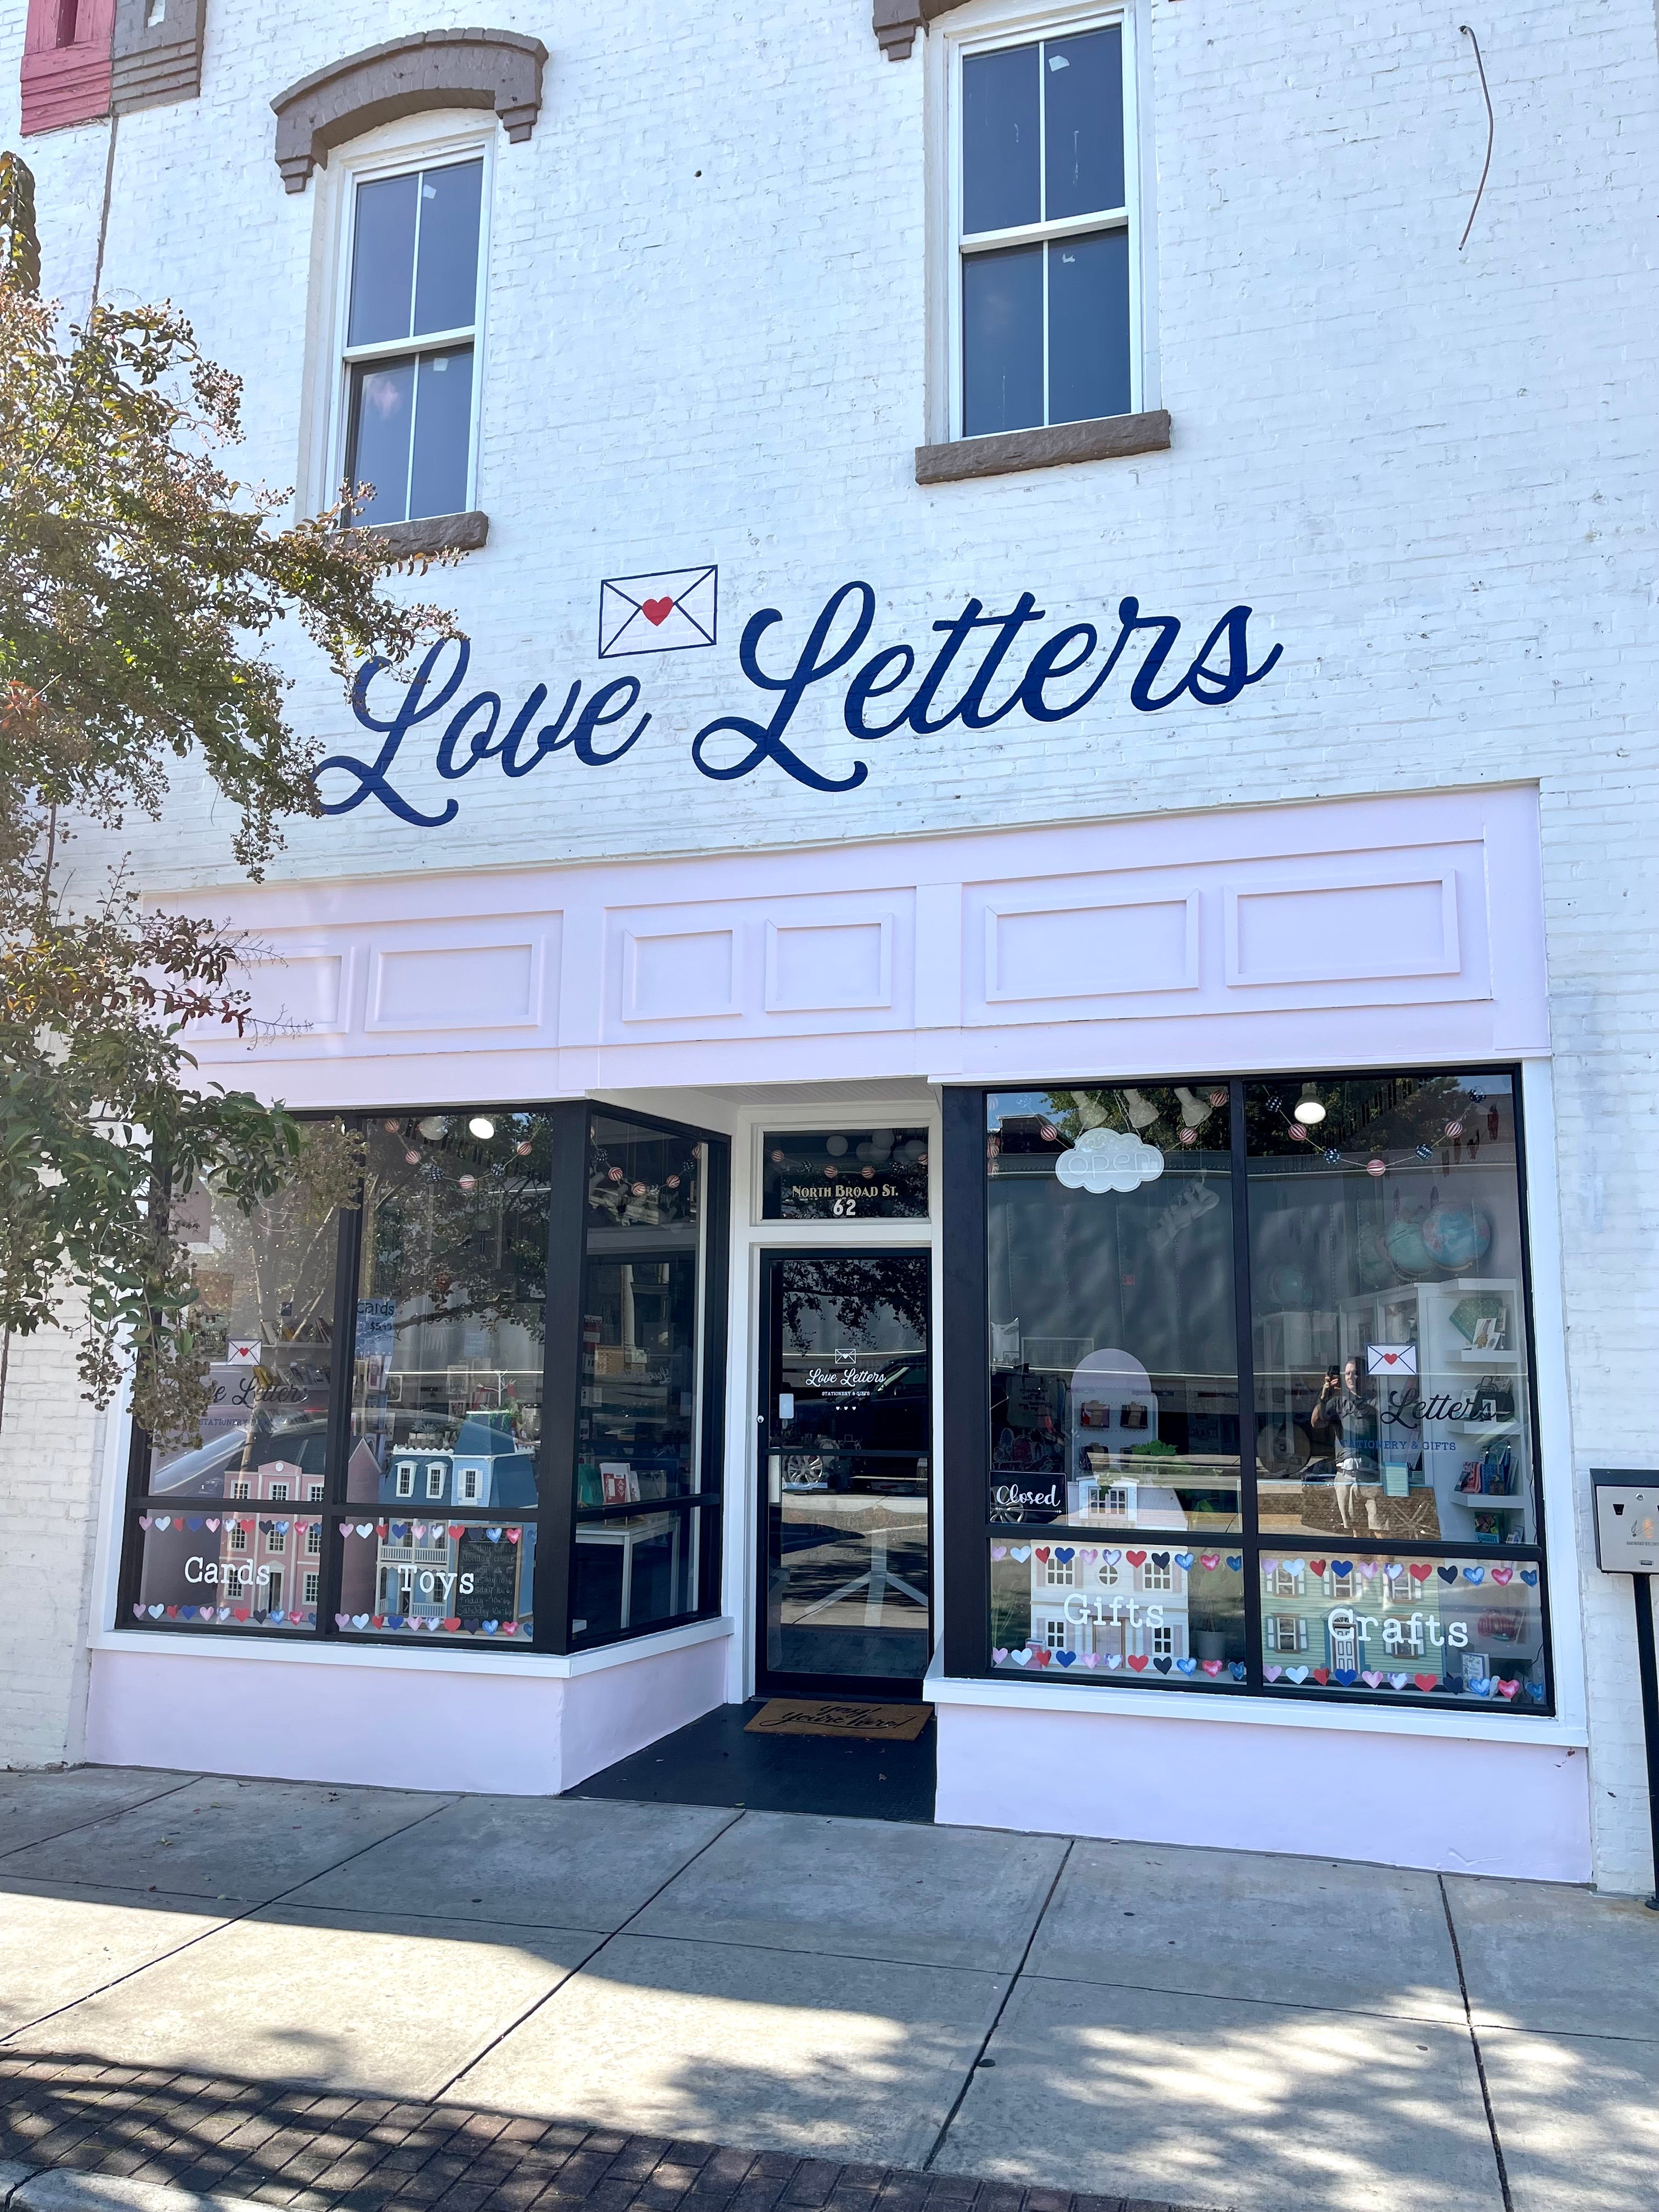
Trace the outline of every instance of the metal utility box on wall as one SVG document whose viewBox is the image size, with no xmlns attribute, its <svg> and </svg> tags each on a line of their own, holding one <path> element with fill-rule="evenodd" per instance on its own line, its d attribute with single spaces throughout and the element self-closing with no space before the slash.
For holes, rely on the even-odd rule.
<svg viewBox="0 0 1659 2212">
<path fill-rule="evenodd" d="M 1591 1470 L 1598 1565 L 1605 1573 L 1659 1574 L 1659 1471 Z"/>
</svg>

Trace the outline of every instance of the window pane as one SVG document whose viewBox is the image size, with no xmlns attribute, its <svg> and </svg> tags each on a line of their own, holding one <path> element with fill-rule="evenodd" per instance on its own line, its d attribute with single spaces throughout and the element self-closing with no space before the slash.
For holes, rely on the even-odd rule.
<svg viewBox="0 0 1659 2212">
<path fill-rule="evenodd" d="M 423 173 L 419 180 L 421 201 L 413 328 L 415 334 L 470 327 L 475 321 L 482 162 L 477 161 Z"/>
<path fill-rule="evenodd" d="M 1245 1680 L 1247 1671 L 1242 1553 L 1218 1548 L 1011 1542 L 991 1545 L 993 1664 L 998 1672 L 1130 1680 L 1151 1687 L 1231 1688 Z"/>
<path fill-rule="evenodd" d="M 520 1522 L 487 1523 L 474 1520 L 400 1518 L 384 1514 L 341 1524 L 342 1584 L 335 1624 L 341 1633 L 528 1644 L 532 1637 L 535 1526 Z"/>
<path fill-rule="evenodd" d="M 705 1515 L 702 1510 L 676 1511 L 665 1510 L 580 1521 L 574 1531 L 572 1582 L 572 1637 L 586 1642 L 624 1632 L 644 1633 L 664 1622 L 697 1610 Z"/>
<path fill-rule="evenodd" d="M 249 1481 L 250 1499 L 257 1494 L 263 1510 L 241 1513 L 222 1511 L 205 1499 L 201 1511 L 164 1510 L 155 1504 L 137 1516 L 134 1532 L 139 1552 L 133 1614 L 138 1620 L 167 1630 L 210 1626 L 311 1630 L 316 1626 L 320 1517 L 315 1514 L 295 1516 L 279 1490 L 303 1498 L 306 1486 L 278 1474 L 275 1463 Z"/>
<path fill-rule="evenodd" d="M 352 371 L 347 474 L 351 483 L 373 485 L 374 495 L 359 512 L 356 520 L 363 525 L 404 520 L 407 516 L 409 448 L 415 379 L 415 362 L 406 361 L 383 367 L 359 367 Z"/>
<path fill-rule="evenodd" d="M 548 1225 L 548 1124 L 544 1115 L 492 1108 L 378 1121 L 369 1127 L 354 1361 L 351 1448 L 344 1494 L 350 1502 L 421 1514 L 442 1507 L 459 1514 L 533 1509 L 541 1416 Z M 348 1613 L 385 1611 L 371 1545 L 362 1587 L 342 1593 Z"/>
<path fill-rule="evenodd" d="M 1042 354 L 1042 246 L 1031 246 L 965 257 L 963 262 L 964 388 L 964 434 L 970 436 L 1036 426 L 1043 422 Z"/>
<path fill-rule="evenodd" d="M 964 232 L 970 234 L 1040 220 L 1039 47 L 1034 45 L 967 58 L 963 64 L 963 170 Z"/>
<path fill-rule="evenodd" d="M 889 1128 L 873 1131 L 792 1131 L 765 1133 L 763 1215 L 766 1219 L 927 1218 L 928 1208 L 928 1152 L 926 1130 Z"/>
<path fill-rule="evenodd" d="M 409 511 L 410 518 L 459 513 L 466 508 L 471 415 L 472 348 L 468 347 L 423 356 L 420 359 L 412 473 Z"/>
<path fill-rule="evenodd" d="M 331 1124 L 307 1124 L 298 1170 L 286 1187 L 246 1215 L 235 1203 L 205 1188 L 175 1202 L 172 1221 L 191 1250 L 210 1401 L 195 1434 L 156 1442 L 149 1455 L 148 1494 L 161 1500 L 235 1498 L 258 1504 L 307 1502 L 325 1478 L 337 1237 L 336 1200 L 349 1183 L 348 1139 Z M 219 1528 L 189 1532 L 216 1540 Z M 198 1547 L 204 1556 L 216 1548 L 211 1540 Z"/>
<path fill-rule="evenodd" d="M 603 1114 L 591 1120 L 575 1505 L 579 1520 L 573 1564 L 573 1636 L 591 1638 L 696 1608 L 698 1528 L 680 1512 L 616 1510 L 685 1498 L 699 1491 L 702 1147 L 692 1139 Z"/>
<path fill-rule="evenodd" d="M 1262 1530 L 1503 1547 L 1536 1540 L 1515 1104 L 1508 1077 L 1437 1074 L 1249 1085 L 1247 1101 L 1261 1527 Z"/>
<path fill-rule="evenodd" d="M 1055 424 L 1129 412 L 1131 407 L 1127 233 L 1122 230 L 1053 242 L 1048 247 L 1049 378 L 1048 421 Z"/>
<path fill-rule="evenodd" d="M 1121 72 L 1121 30 L 1115 27 L 1044 44 L 1042 77 L 1045 98 L 1045 217 L 1053 220 L 1121 207 L 1126 204 Z"/>
<path fill-rule="evenodd" d="M 1264 1678 L 1283 1687 L 1352 1690 L 1362 1695 L 1391 1694 L 1415 1703 L 1437 1694 L 1526 1709 L 1546 1702 L 1539 1567 L 1521 1561 L 1509 1565 L 1475 1557 L 1415 1559 L 1351 1553 L 1340 1558 L 1279 1553 L 1265 1547 L 1261 1562 Z"/>
<path fill-rule="evenodd" d="M 1197 1082 L 1172 1088 L 1001 1092 L 988 1098 L 988 1144 L 993 1518 L 1227 1537 L 1240 1528 L 1238 1412 L 1231 1228 L 1229 1091 L 1224 1083 Z"/>
<path fill-rule="evenodd" d="M 356 202 L 348 341 L 352 345 L 382 342 L 410 334 L 418 179 L 411 174 L 360 184 Z"/>
</svg>

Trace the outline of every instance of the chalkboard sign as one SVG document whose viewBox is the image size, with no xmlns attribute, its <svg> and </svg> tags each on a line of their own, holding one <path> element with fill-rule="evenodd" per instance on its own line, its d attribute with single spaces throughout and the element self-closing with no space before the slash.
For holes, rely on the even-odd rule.
<svg viewBox="0 0 1659 2212">
<path fill-rule="evenodd" d="M 468 1620 L 514 1620 L 518 1613 L 517 1590 L 520 1545 L 509 1543 L 504 1528 L 497 1542 L 491 1542 L 483 1528 L 470 1529 L 459 1541 L 458 1595 L 454 1605 L 457 1615 Z M 471 1590 L 466 1588 L 467 1577 L 471 1577 Z"/>
<path fill-rule="evenodd" d="M 926 1130 L 884 1128 L 876 1130 L 792 1131 L 767 1133 L 763 1139 L 763 1218 L 769 1219 L 821 1220 L 926 1219 L 928 1213 L 928 1152 Z"/>
</svg>

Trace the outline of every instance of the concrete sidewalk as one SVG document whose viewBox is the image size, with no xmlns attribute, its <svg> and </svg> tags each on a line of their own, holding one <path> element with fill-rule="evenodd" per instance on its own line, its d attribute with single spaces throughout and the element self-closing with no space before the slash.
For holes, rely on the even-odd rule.
<svg viewBox="0 0 1659 2212">
<path fill-rule="evenodd" d="M 690 1807 L 446 1796 L 100 1769 L 0 1776 L 0 2059 L 92 2063 L 461 2106 L 627 2134 L 985 2178 L 1024 2187 L 1274 2212 L 1504 2211 L 1557 2212 L 1650 2212 L 1659 2201 L 1659 1915 L 1571 1890 L 1407 1874 L 1370 1866 Z"/>
</svg>

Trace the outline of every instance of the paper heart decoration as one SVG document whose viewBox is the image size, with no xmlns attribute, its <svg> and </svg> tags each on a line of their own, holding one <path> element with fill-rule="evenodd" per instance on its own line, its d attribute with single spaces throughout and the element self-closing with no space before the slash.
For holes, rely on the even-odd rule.
<svg viewBox="0 0 1659 2212">
<path fill-rule="evenodd" d="M 1053 1556 L 1060 1564 L 1070 1564 L 1076 1556 L 1075 1547 L 1054 1547 Z"/>
<path fill-rule="evenodd" d="M 1264 1557 L 1260 1561 L 1261 1571 L 1264 1576 L 1270 1576 L 1277 1571 L 1279 1562 L 1276 1559 Z"/>
<path fill-rule="evenodd" d="M 1432 1563 L 1424 1562 L 1410 1562 L 1407 1570 L 1411 1578 L 1419 1583 L 1426 1581 L 1433 1571 Z"/>
<path fill-rule="evenodd" d="M 356 1524 L 356 1534 L 361 1538 L 366 1540 L 374 1533 L 374 1524 L 368 1522 Z"/>
<path fill-rule="evenodd" d="M 1457 1581 L 1458 1571 L 1455 1566 L 1442 1565 L 1436 1567 L 1437 1577 L 1443 1582 L 1453 1584 Z"/>
<path fill-rule="evenodd" d="M 448 1524 L 448 1534 L 453 1540 L 459 1540 L 465 1533 L 465 1524 Z"/>
<path fill-rule="evenodd" d="M 1111 1547 L 1102 1547 L 1100 1556 L 1103 1563 L 1108 1565 L 1115 1565 L 1119 1563 L 1122 1556 L 1121 1550 Z"/>
<path fill-rule="evenodd" d="M 232 1616 L 232 1608 L 228 1606 L 221 1606 L 217 1611 L 217 1620 L 222 1623 L 229 1620 Z"/>
<path fill-rule="evenodd" d="M 1225 1563 L 1229 1570 L 1236 1572 L 1241 1570 L 1243 1563 L 1242 1555 L 1227 1555 Z"/>
<path fill-rule="evenodd" d="M 289 1617 L 285 1609 L 278 1609 L 271 1610 L 269 1615 L 270 1625 L 281 1626 Z"/>
<path fill-rule="evenodd" d="M 1530 1587 L 1537 1583 L 1539 1577 L 1538 1571 L 1534 1569 L 1522 1568 L 1519 1571 L 1521 1579 L 1523 1583 Z"/>
<path fill-rule="evenodd" d="M 1033 1547 L 1033 1555 L 1041 1562 L 1046 1564 L 1050 1557 L 1050 1547 L 1045 1546 Z"/>
<path fill-rule="evenodd" d="M 1041 1667 L 1046 1667 L 1050 1664 L 1052 1655 L 1046 1647 L 1033 1649 L 1033 1657 L 1035 1663 Z"/>
<path fill-rule="evenodd" d="M 1279 1679 L 1284 1670 L 1279 1666 L 1275 1664 L 1264 1667 L 1264 1679 L 1271 1683 Z"/>
<path fill-rule="evenodd" d="M 208 1517 L 205 1525 L 210 1531 L 217 1531 L 220 1526 L 220 1520 L 216 1517 Z"/>
<path fill-rule="evenodd" d="M 1380 1687 L 1385 1678 L 1381 1673 L 1367 1670 L 1362 1674 L 1361 1679 L 1367 1686 L 1374 1690 Z"/>
<path fill-rule="evenodd" d="M 147 1609 L 151 1619 L 160 1619 L 164 1615 L 166 1609 L 165 1605 L 157 1603 L 150 1605 Z"/>
<path fill-rule="evenodd" d="M 1069 1668 L 1075 1662 L 1077 1655 L 1071 1650 L 1062 1650 L 1055 1654 L 1056 1661 L 1062 1668 Z"/>
<path fill-rule="evenodd" d="M 353 1628 L 360 1631 L 369 1626 L 372 1616 L 366 1613 L 350 1615 L 350 1625 Z"/>
<path fill-rule="evenodd" d="M 1246 1679 L 1247 1668 L 1243 1662 L 1229 1662 L 1229 1671 L 1233 1680 L 1242 1682 Z"/>
<path fill-rule="evenodd" d="M 994 1665 L 1000 1667 L 1006 1663 L 1010 1656 L 1007 1648 L 998 1647 L 994 1649 L 992 1655 Z"/>
<path fill-rule="evenodd" d="M 154 1518 L 154 1525 L 159 1531 L 166 1531 L 172 1524 L 172 1516 L 160 1516 Z"/>
<path fill-rule="evenodd" d="M 518 1633 L 521 1626 L 528 1632 L 531 1623 L 527 1620 L 521 1624 L 519 1620 L 502 1621 L 501 1632 L 507 1635 L 513 1635 Z"/>
<path fill-rule="evenodd" d="M 1301 1558 L 1285 1559 L 1281 1564 L 1285 1571 L 1294 1576 L 1304 1571 L 1307 1563 Z"/>
<path fill-rule="evenodd" d="M 1528 1682 L 1525 1686 L 1527 1692 L 1535 1702 L 1540 1705 L 1545 1701 L 1545 1689 L 1542 1684 Z"/>
<path fill-rule="evenodd" d="M 1155 1657 L 1152 1662 L 1157 1670 L 1162 1674 L 1167 1675 L 1171 1670 L 1172 1660 L 1165 1656 Z"/>
<path fill-rule="evenodd" d="M 1353 1571 L 1353 1564 L 1350 1561 L 1340 1559 L 1334 1559 L 1330 1562 L 1332 1573 L 1338 1577 L 1346 1579 L 1351 1577 Z"/>
<path fill-rule="evenodd" d="M 245 1607 L 234 1608 L 234 1617 L 238 1623 L 246 1625 L 251 1618 L 251 1609 Z"/>
<path fill-rule="evenodd" d="M 994 1545 L 991 1548 L 991 1556 L 994 1561 L 1000 1561 L 1006 1558 L 1008 1547 L 1005 1546 L 999 1546 Z"/>
<path fill-rule="evenodd" d="M 176 1604 L 166 1606 L 167 1617 L 170 1619 L 176 1619 L 179 1617 L 180 1607 Z"/>
<path fill-rule="evenodd" d="M 1224 1662 L 1208 1660 L 1200 1662 L 1204 1672 L 1212 1677 L 1218 1676 L 1223 1670 Z"/>
<path fill-rule="evenodd" d="M 146 1609 L 143 1604 L 140 1602 L 134 1605 L 132 1608 L 135 1616 L 142 1620 L 145 1615 Z"/>
<path fill-rule="evenodd" d="M 1513 1699 L 1520 1689 L 1521 1684 L 1518 1679 L 1498 1679 L 1494 1686 L 1498 1693 L 1506 1700 Z"/>
<path fill-rule="evenodd" d="M 179 1618 L 187 1620 L 194 1620 L 198 1616 L 198 1607 L 193 1604 L 187 1604 L 179 1607 Z"/>
<path fill-rule="evenodd" d="M 441 1625 L 445 1632 L 453 1633 L 460 1629 L 461 1624 L 459 1617 L 449 1617 L 443 1620 Z"/>
<path fill-rule="evenodd" d="M 200 1531 L 204 1526 L 204 1516 L 188 1516 L 186 1524 L 192 1532 Z"/>
<path fill-rule="evenodd" d="M 351 1616 L 344 1613 L 337 1613 L 335 1616 L 337 1627 L 343 1632 L 351 1625 Z"/>
<path fill-rule="evenodd" d="M 383 1540 L 388 1535 L 388 1522 L 382 1520 L 374 1524 L 374 1532 L 379 1538 Z"/>
<path fill-rule="evenodd" d="M 1330 1669 L 1322 1667 L 1311 1670 L 1312 1678 L 1316 1683 L 1322 1686 L 1328 1683 L 1330 1677 Z"/>
<path fill-rule="evenodd" d="M 1470 1583 L 1478 1585 L 1484 1581 L 1486 1571 L 1482 1567 L 1465 1567 L 1462 1571 L 1465 1581 Z"/>
<path fill-rule="evenodd" d="M 1506 1586 L 1513 1578 L 1515 1571 L 1509 1567 L 1495 1567 L 1490 1571 L 1492 1581 L 1501 1586 Z"/>
<path fill-rule="evenodd" d="M 1087 1669 L 1093 1670 L 1098 1666 L 1098 1655 L 1092 1652 L 1082 1656 L 1082 1663 Z"/>
<path fill-rule="evenodd" d="M 1176 1668 L 1185 1675 L 1191 1676 L 1197 1669 L 1198 1662 L 1194 1658 L 1188 1656 L 1181 1656 L 1176 1660 Z"/>
<path fill-rule="evenodd" d="M 1425 1693 L 1431 1692 L 1438 1687 L 1439 1678 L 1433 1674 L 1419 1673 L 1415 1674 L 1412 1678 L 1417 1688 Z"/>
<path fill-rule="evenodd" d="M 1170 1562 L 1170 1554 L 1166 1552 L 1150 1553 L 1152 1563 L 1158 1568 L 1161 1570 L 1167 1568 Z"/>
<path fill-rule="evenodd" d="M 395 1632 L 399 1631 L 405 1626 L 405 1617 L 395 1614 L 383 1617 L 386 1629 Z"/>
<path fill-rule="evenodd" d="M 1011 1663 L 1021 1668 L 1029 1666 L 1032 1655 L 1030 1646 L 1011 1651 L 1009 1655 Z"/>
<path fill-rule="evenodd" d="M 1323 1576 L 1326 1571 L 1327 1562 L 1322 1559 L 1312 1559 L 1308 1563 L 1311 1571 L 1316 1577 Z"/>
<path fill-rule="evenodd" d="M 1189 1572 L 1194 1563 L 1194 1555 L 1183 1551 L 1174 1555 L 1176 1565 L 1185 1572 Z"/>
<path fill-rule="evenodd" d="M 1465 1685 L 1466 1693 L 1490 1698 L 1493 1685 L 1490 1678 L 1469 1680 Z"/>
<path fill-rule="evenodd" d="M 1149 1662 L 1147 1656 L 1144 1655 L 1133 1655 L 1128 1657 L 1127 1663 L 1132 1670 L 1138 1673 L 1144 1672 Z"/>
<path fill-rule="evenodd" d="M 1146 1563 L 1147 1555 L 1145 1551 L 1129 1550 L 1124 1555 L 1127 1561 L 1133 1567 L 1139 1568 Z"/>
<path fill-rule="evenodd" d="M 1088 1547 L 1082 1549 L 1080 1556 L 1086 1562 L 1094 1562 L 1099 1558 L 1098 1547 Z"/>
<path fill-rule="evenodd" d="M 1358 1670 L 1345 1668 L 1334 1670 L 1332 1679 L 1340 1686 L 1351 1686 L 1358 1680 Z"/>
<path fill-rule="evenodd" d="M 1285 1670 L 1285 1679 L 1298 1686 L 1304 1684 L 1309 1678 L 1310 1669 L 1305 1666 L 1299 1666 Z"/>
<path fill-rule="evenodd" d="M 1361 1561 L 1358 1563 L 1358 1571 L 1361 1577 L 1367 1580 L 1374 1579 L 1380 1571 L 1379 1562 L 1372 1561 Z"/>
<path fill-rule="evenodd" d="M 489 1540 L 493 1543 L 500 1543 L 503 1532 L 501 1528 L 498 1526 L 487 1528 L 486 1534 Z"/>
<path fill-rule="evenodd" d="M 1027 1546 L 1015 1546 L 1011 1547 L 1011 1555 L 1016 1561 L 1023 1564 L 1031 1557 L 1031 1548 Z"/>
<path fill-rule="evenodd" d="M 1201 1556 L 1201 1564 L 1206 1571 L 1215 1571 L 1220 1565 L 1220 1555 L 1213 1553 L 1206 1553 Z"/>
<path fill-rule="evenodd" d="M 1105 1656 L 1105 1664 L 1109 1671 L 1116 1671 L 1121 1668 L 1123 1662 L 1121 1655 L 1113 1653 Z"/>
</svg>

